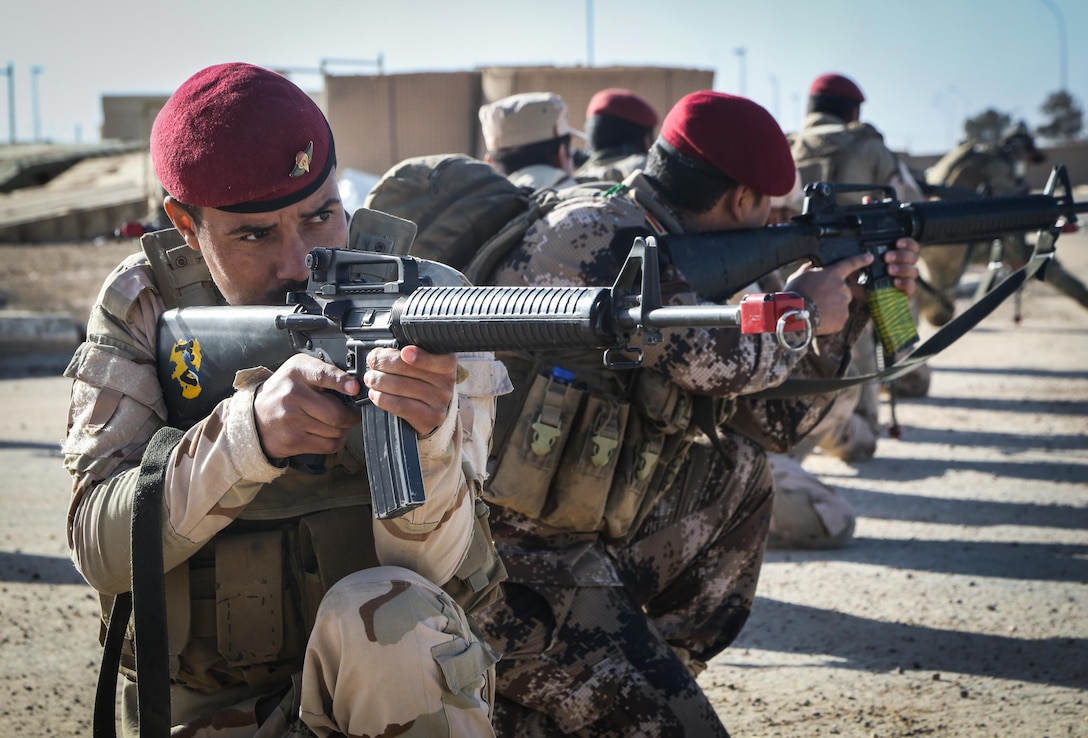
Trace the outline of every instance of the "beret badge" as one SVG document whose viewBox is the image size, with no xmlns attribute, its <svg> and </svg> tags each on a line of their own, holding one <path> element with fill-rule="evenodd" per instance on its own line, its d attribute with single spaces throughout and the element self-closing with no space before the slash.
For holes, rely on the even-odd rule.
<svg viewBox="0 0 1088 738">
<path fill-rule="evenodd" d="M 295 161 L 294 166 L 289 176 L 292 178 L 300 177 L 309 172 L 313 151 L 314 144 L 311 140 L 304 151 L 299 151 L 295 156 Z"/>
</svg>

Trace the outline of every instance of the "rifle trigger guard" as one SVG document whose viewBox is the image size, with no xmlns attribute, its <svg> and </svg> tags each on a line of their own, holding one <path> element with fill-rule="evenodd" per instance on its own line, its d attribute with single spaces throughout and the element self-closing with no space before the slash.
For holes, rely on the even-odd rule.
<svg viewBox="0 0 1088 738">
<path fill-rule="evenodd" d="M 807 348 L 811 342 L 813 333 L 810 311 L 794 309 L 783 313 L 778 320 L 776 326 L 776 334 L 779 344 L 785 349 L 794 352 L 800 352 Z M 804 324 L 802 331 L 804 340 L 799 344 L 793 345 L 785 337 L 785 327 L 791 319 L 801 320 Z"/>
</svg>

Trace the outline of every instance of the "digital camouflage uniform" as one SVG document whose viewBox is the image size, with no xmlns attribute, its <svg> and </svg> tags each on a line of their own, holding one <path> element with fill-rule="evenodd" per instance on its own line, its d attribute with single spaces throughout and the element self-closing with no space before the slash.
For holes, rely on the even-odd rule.
<svg viewBox="0 0 1088 738">
<path fill-rule="evenodd" d="M 629 529 L 611 527 L 608 512 L 614 501 L 607 478 L 597 485 L 609 494 L 604 521 L 597 526 L 562 526 L 566 511 L 596 490 L 585 486 L 579 499 L 555 500 L 560 485 L 554 482 L 538 516 L 517 511 L 526 504 L 500 485 L 512 441 L 492 454 L 493 472 L 484 493 L 492 502 L 492 531 L 509 574 L 505 599 L 482 611 L 477 618 L 490 644 L 499 652 L 496 733 L 501 736 L 709 736 L 727 734 L 695 679 L 707 661 L 732 643 L 749 615 L 762 560 L 771 504 L 771 482 L 763 447 L 786 451 L 821 418 L 830 395 L 786 401 L 743 401 L 722 435 L 723 456 L 703 437 L 697 436 L 685 461 Z M 732 328 L 665 330 L 663 343 L 646 347 L 643 370 L 602 370 L 600 353 L 555 352 L 535 361 L 575 370 L 579 378 L 608 392 L 666 376 L 673 391 L 728 399 L 782 382 L 789 373 L 828 377 L 846 370 L 849 345 L 869 316 L 866 307 L 857 305 L 843 334 L 819 338 L 819 352 L 786 353 L 771 335 L 744 335 Z M 684 222 L 656 197 L 647 179 L 637 173 L 625 181 L 629 188 L 607 197 L 573 197 L 538 221 L 487 282 L 506 285 L 611 285 L 636 235 L 684 231 Z M 663 267 L 664 304 L 696 304 L 700 302 L 673 267 Z M 500 402 L 497 427 L 509 423 L 504 397 Z M 632 401 L 629 417 L 654 412 Z M 629 473 L 621 454 L 616 479 Z M 516 393 L 522 373 L 511 368 Z M 565 449 L 559 477 L 567 472 Z M 518 488 L 528 490 L 529 474 Z"/>
<path fill-rule="evenodd" d="M 461 355 L 457 397 L 445 423 L 418 443 L 428 502 L 402 517 L 378 522 L 372 515 L 358 427 L 324 476 L 309 476 L 268 462 L 256 434 L 253 407 L 256 384 L 269 374 L 266 369 L 238 373 L 237 392 L 186 433 L 171 455 L 164 481 L 163 541 L 170 634 L 172 719 L 177 735 L 285 736 L 300 712 L 316 735 L 489 735 L 494 655 L 471 629 L 465 612 L 438 584 L 450 583 L 468 559 L 476 513 L 478 483 L 469 482 L 463 469 L 484 468 L 496 395 L 510 388 L 505 369 L 488 355 Z M 131 587 L 130 519 L 141 455 L 150 438 L 168 419 L 156 368 L 156 322 L 165 307 L 146 257 L 137 253 L 109 275 L 90 316 L 87 339 L 75 355 L 65 375 L 74 379 L 63 462 L 74 478 L 68 522 L 69 541 L 78 570 L 102 596 L 106 620 L 110 599 Z M 131 660 L 123 659 L 126 735 L 135 733 L 135 686 Z M 255 597 L 267 607 L 239 628 L 222 627 L 243 615 L 231 609 Z M 374 700 L 375 688 L 398 699 Z"/>
<path fill-rule="evenodd" d="M 1014 160 L 996 146 L 968 140 L 945 155 L 925 172 L 928 184 L 948 187 L 989 196 L 1027 195 L 1031 189 L 1017 172 Z M 925 271 L 923 276 L 944 299 L 935 298 L 923 292 L 919 293 L 923 313 L 932 324 L 942 325 L 952 319 L 954 312 L 954 289 L 961 278 L 970 256 L 968 243 L 921 250 L 921 264 Z M 1045 280 L 1088 309 L 1088 290 L 1081 281 L 1067 272 L 1055 259 L 1045 267 Z M 1000 261 L 1017 270 L 1029 260 L 1033 249 L 1024 234 L 1005 235 L 998 242 L 1001 252 Z M 983 257 L 990 258 L 989 244 L 981 244 Z"/>
</svg>

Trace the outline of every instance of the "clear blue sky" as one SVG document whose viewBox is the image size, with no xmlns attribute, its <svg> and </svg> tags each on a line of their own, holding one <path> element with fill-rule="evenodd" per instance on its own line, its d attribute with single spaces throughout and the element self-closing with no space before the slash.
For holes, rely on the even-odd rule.
<svg viewBox="0 0 1088 738">
<path fill-rule="evenodd" d="M 168 93 L 196 70 L 218 62 L 240 60 L 281 68 L 318 68 L 322 59 L 384 59 L 386 72 L 457 70 L 496 65 L 661 65 L 715 70 L 715 90 L 748 95 L 772 112 L 786 131 L 798 128 L 808 83 L 821 72 L 838 71 L 857 79 L 868 99 L 861 116 L 878 127 L 892 147 L 920 155 L 946 150 L 962 132 L 962 119 L 991 107 L 1025 120 L 1033 127 L 1041 122 L 1039 106 L 1066 76 L 1069 91 L 1084 106 L 1088 100 L 1088 46 L 1081 41 L 1088 24 L 1086 0 L 731 0 L 553 0 L 549 3 L 524 0 L 188 0 L 182 3 L 159 0 L 5 0 L 0 57 L 0 144 L 10 140 L 10 110 L 4 65 L 14 63 L 16 138 L 29 142 L 35 134 L 33 92 L 37 87 L 41 136 L 59 142 L 98 140 L 102 94 Z M 292 77 L 304 88 L 320 89 L 320 77 L 300 73 Z M 1067 54 L 1063 65 L 1058 17 L 1064 18 Z M 335 69 L 365 73 L 372 70 L 361 66 Z M 586 33 L 590 7 L 593 34 Z"/>
</svg>

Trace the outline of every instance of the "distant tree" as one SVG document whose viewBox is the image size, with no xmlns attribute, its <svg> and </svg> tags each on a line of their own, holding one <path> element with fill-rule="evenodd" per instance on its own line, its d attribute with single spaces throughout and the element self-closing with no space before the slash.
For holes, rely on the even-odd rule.
<svg viewBox="0 0 1088 738">
<path fill-rule="evenodd" d="M 1040 137 L 1056 141 L 1067 141 L 1077 139 L 1083 127 L 1083 111 L 1078 102 L 1067 91 L 1059 91 L 1050 94 L 1040 109 L 1044 116 L 1048 116 L 1049 122 L 1038 127 L 1037 133 Z"/>
<path fill-rule="evenodd" d="M 1012 119 L 1009 114 L 990 108 L 976 116 L 966 120 L 964 124 L 965 133 L 968 138 L 990 143 L 998 141 L 1003 133 L 1012 123 Z"/>
</svg>

